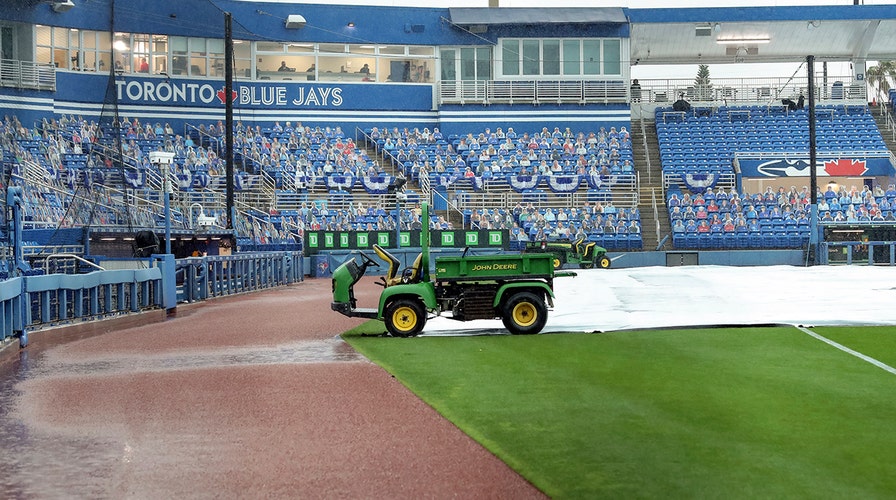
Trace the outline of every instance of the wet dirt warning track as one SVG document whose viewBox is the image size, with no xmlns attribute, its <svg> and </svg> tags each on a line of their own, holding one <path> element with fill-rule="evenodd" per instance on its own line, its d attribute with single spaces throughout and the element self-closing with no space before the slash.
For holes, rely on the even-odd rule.
<svg viewBox="0 0 896 500">
<path fill-rule="evenodd" d="M 0 354 L 0 447 L 4 465 L 0 477 L 0 498 L 542 498 L 539 491 L 417 398 L 390 375 L 355 352 L 337 336 L 363 320 L 346 318 L 330 311 L 330 280 L 318 279 L 266 292 L 214 300 L 195 306 L 180 306 L 174 316 L 89 334 L 58 330 L 33 334 L 28 349 L 8 348 Z M 370 284 L 356 289 L 360 302 L 372 301 L 381 289 Z"/>
</svg>

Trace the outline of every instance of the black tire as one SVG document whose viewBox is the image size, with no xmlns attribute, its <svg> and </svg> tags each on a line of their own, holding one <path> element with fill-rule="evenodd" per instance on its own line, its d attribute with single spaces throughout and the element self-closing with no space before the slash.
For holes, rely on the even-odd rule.
<svg viewBox="0 0 896 500">
<path fill-rule="evenodd" d="M 546 324 L 548 311 L 542 295 L 529 292 L 522 291 L 513 293 L 504 303 L 502 313 L 502 320 L 505 326 L 514 335 L 528 334 L 538 334 Z"/>
<path fill-rule="evenodd" d="M 601 255 L 597 260 L 597 267 L 601 268 L 602 269 L 607 269 L 611 267 L 611 263 L 612 263 L 611 259 L 607 256 L 605 255 Z"/>
<path fill-rule="evenodd" d="M 410 299 L 400 299 L 390 302 L 386 307 L 384 313 L 384 322 L 387 329 L 390 334 L 395 337 L 410 337 L 418 335 L 424 327 L 427 319 L 425 309 L 419 301 Z"/>
</svg>

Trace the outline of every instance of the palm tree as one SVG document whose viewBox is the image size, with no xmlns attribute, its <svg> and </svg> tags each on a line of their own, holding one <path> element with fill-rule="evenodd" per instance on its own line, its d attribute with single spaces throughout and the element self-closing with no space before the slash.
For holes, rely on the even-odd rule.
<svg viewBox="0 0 896 500">
<path fill-rule="evenodd" d="M 865 74 L 866 80 L 873 90 L 875 99 L 879 102 L 883 101 L 885 96 L 887 96 L 891 87 L 891 82 L 896 82 L 896 61 L 878 61 L 877 66 L 867 67 Z"/>
</svg>

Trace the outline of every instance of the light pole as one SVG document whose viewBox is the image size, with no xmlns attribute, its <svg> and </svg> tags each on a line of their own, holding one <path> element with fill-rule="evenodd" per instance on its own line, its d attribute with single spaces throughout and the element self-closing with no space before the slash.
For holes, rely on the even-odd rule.
<svg viewBox="0 0 896 500">
<path fill-rule="evenodd" d="M 174 152 L 153 151 L 149 153 L 150 162 L 158 167 L 162 173 L 163 179 L 162 185 L 164 205 L 165 231 L 165 254 L 171 254 L 171 233 L 170 194 L 172 189 L 170 181 L 169 169 L 174 157 Z"/>
</svg>

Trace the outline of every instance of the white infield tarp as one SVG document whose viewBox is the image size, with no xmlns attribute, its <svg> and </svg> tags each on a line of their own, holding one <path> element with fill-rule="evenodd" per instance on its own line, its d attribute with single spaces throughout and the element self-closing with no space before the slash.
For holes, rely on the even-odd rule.
<svg viewBox="0 0 896 500">
<path fill-rule="evenodd" d="M 686 326 L 788 324 L 808 326 L 831 325 L 896 325 L 896 267 L 857 266 L 800 267 L 782 266 L 754 267 L 698 266 L 579 270 L 576 277 L 556 278 L 554 307 L 543 332 L 599 332 L 633 329 Z M 500 320 L 480 320 L 464 322 L 438 317 L 429 320 L 422 335 L 433 335 L 506 333 Z"/>
</svg>

